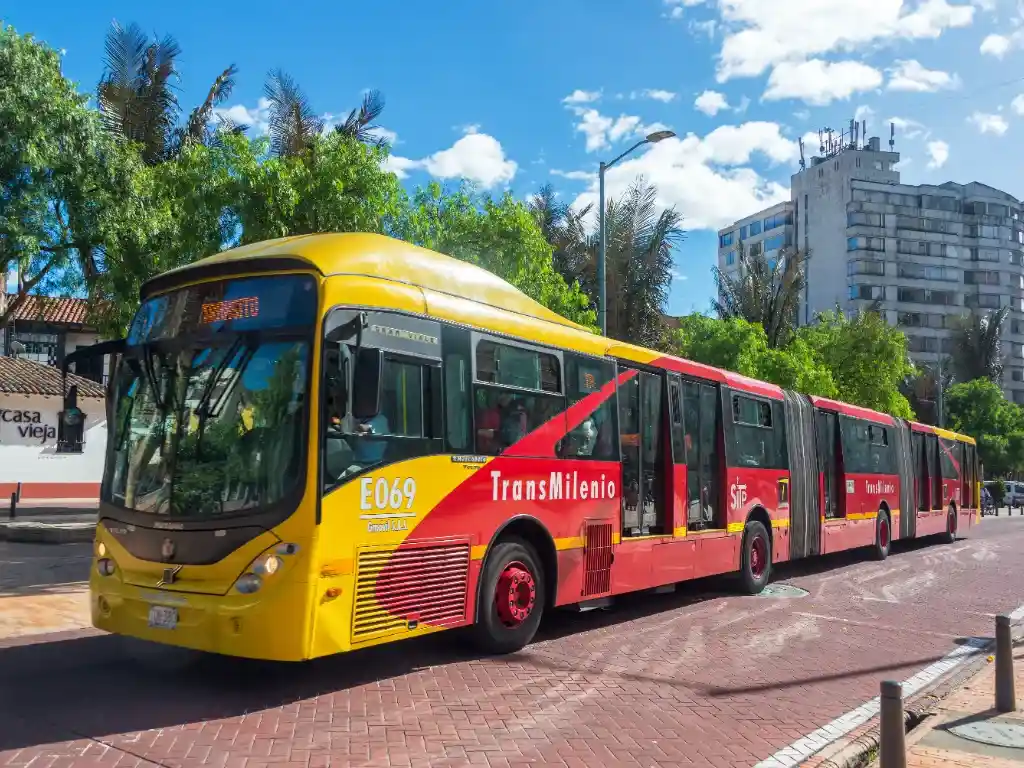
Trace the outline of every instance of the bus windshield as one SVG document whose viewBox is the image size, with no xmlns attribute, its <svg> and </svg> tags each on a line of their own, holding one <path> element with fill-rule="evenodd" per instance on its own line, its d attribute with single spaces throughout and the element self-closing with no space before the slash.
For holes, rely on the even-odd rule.
<svg viewBox="0 0 1024 768">
<path fill-rule="evenodd" d="M 314 279 L 304 276 L 278 276 L 198 285 L 145 302 L 133 323 L 115 383 L 112 438 L 104 500 L 135 511 L 182 518 L 207 519 L 270 507 L 288 498 L 301 484 L 306 454 L 311 337 L 317 311 Z"/>
</svg>

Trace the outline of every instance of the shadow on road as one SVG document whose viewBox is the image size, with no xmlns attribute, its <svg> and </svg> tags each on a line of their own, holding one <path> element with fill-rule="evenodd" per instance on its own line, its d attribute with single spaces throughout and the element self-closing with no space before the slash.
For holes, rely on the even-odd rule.
<svg viewBox="0 0 1024 768">
<path fill-rule="evenodd" d="M 251 661 L 192 652 L 109 635 L 81 637 L 48 637 L 49 642 L 13 643 L 0 651 L 0 751 L 81 738 L 162 728 L 213 719 L 231 718 L 395 678 L 426 668 L 479 659 L 461 642 L 457 632 L 446 633 L 300 664 Z M 537 642 L 616 625 L 736 593 L 730 577 L 719 577 L 684 583 L 671 595 L 635 595 L 611 610 L 574 614 L 555 611 L 543 624 Z M 723 689 L 694 684 L 688 686 L 708 696 L 733 696 L 927 664 L 936 659 L 930 656 L 905 663 L 739 689 Z M 832 570 L 864 560 L 864 552 L 848 552 L 777 568 L 776 581 Z M 507 661 L 564 670 L 569 667 L 528 651 Z M 623 673 L 624 677 L 687 686 L 683 681 Z M 927 543 L 917 542 L 895 546 L 892 558 L 920 548 Z"/>
</svg>

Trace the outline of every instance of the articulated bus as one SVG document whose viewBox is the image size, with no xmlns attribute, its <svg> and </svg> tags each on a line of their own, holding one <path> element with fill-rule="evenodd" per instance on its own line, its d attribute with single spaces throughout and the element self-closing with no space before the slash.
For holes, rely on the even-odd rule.
<svg viewBox="0 0 1024 768">
<path fill-rule="evenodd" d="M 645 589 L 664 591 L 687 579 L 733 573 L 742 592 L 757 595 L 769 582 L 774 564 L 863 546 L 885 559 L 892 540 L 937 535 L 949 542 L 975 522 L 981 498 L 976 447 L 972 438 L 820 397 L 810 397 L 743 376 L 601 337 L 543 307 L 489 272 L 446 256 L 375 234 L 325 234 L 284 238 L 231 249 L 147 281 L 127 338 L 69 355 L 68 364 L 92 354 L 116 353 L 107 406 L 109 433 L 90 586 L 93 623 L 102 630 L 221 654 L 275 660 L 303 660 L 463 626 L 490 653 L 512 652 L 531 642 L 543 614 L 556 607 L 585 610 Z M 64 412 L 78 408 L 69 392 Z"/>
</svg>

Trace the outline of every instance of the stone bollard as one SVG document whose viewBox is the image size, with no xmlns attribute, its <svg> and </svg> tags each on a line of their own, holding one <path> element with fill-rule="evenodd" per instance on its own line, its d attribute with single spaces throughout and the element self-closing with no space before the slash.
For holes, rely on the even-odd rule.
<svg viewBox="0 0 1024 768">
<path fill-rule="evenodd" d="M 995 682 L 995 704 L 998 712 L 1012 712 L 1016 710 L 1015 697 L 1015 688 L 1013 664 L 1013 649 L 1010 617 L 1006 615 L 998 615 L 996 619 L 996 659 Z"/>
<path fill-rule="evenodd" d="M 906 744 L 905 739 L 906 731 L 902 695 L 902 684 L 895 681 L 882 681 L 880 688 L 880 735 L 879 764 L 880 768 L 906 768 Z"/>
</svg>

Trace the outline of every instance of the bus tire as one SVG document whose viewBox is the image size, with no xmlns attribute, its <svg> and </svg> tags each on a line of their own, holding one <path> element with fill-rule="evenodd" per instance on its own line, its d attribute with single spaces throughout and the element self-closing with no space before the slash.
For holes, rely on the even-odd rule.
<svg viewBox="0 0 1024 768">
<path fill-rule="evenodd" d="M 750 595 L 758 595 L 770 581 L 772 566 L 772 551 L 771 540 L 767 530 L 761 521 L 749 520 L 745 527 L 742 545 L 741 564 L 740 575 L 743 593 Z"/>
<path fill-rule="evenodd" d="M 494 654 L 506 654 L 520 650 L 532 640 L 539 626 L 545 606 L 546 587 L 539 557 L 531 546 L 517 539 L 498 542 L 487 556 L 482 574 L 476 623 L 473 628 L 473 638 L 478 649 Z"/>
<path fill-rule="evenodd" d="M 951 504 L 947 512 L 947 522 L 946 529 L 942 536 L 942 541 L 946 543 L 955 543 L 958 524 L 957 526 L 958 520 L 956 510 Z"/>
<path fill-rule="evenodd" d="M 876 518 L 876 534 L 874 548 L 874 558 L 880 561 L 886 559 L 890 551 L 892 531 L 891 530 L 891 520 L 887 511 L 880 509 Z"/>
</svg>

